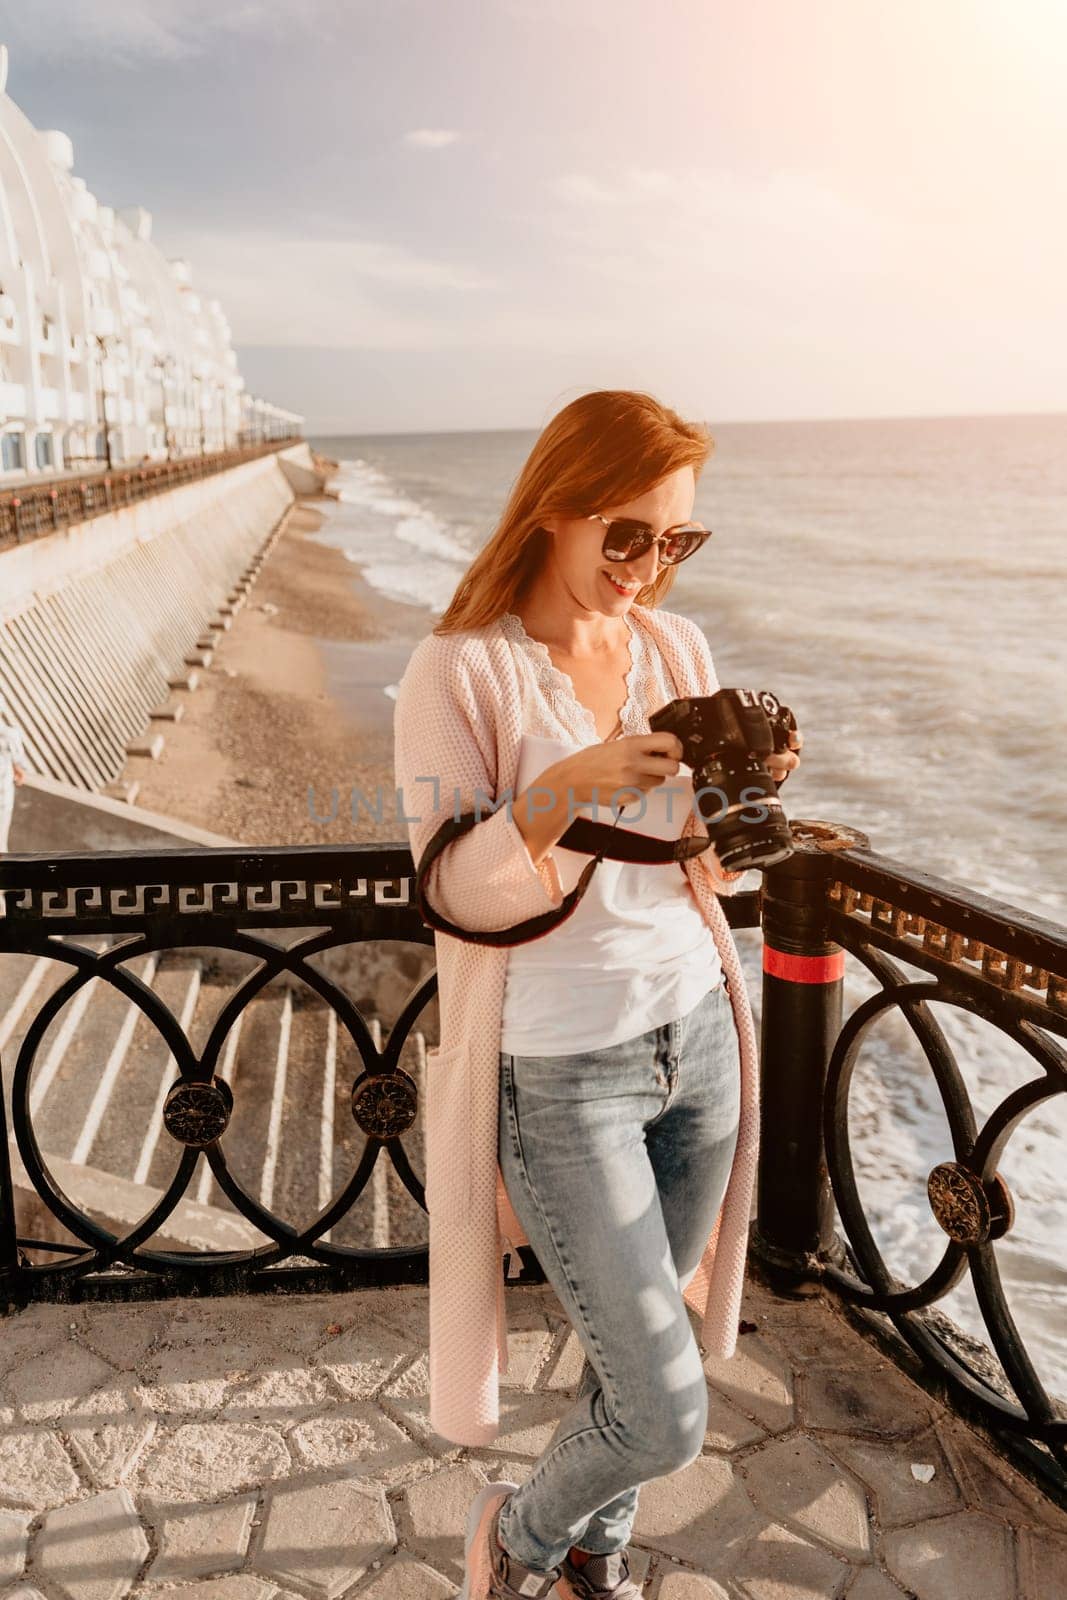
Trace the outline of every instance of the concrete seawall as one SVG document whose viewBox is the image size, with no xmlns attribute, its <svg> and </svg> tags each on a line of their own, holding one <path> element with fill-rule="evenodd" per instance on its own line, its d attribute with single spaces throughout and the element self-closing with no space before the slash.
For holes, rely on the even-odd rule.
<svg viewBox="0 0 1067 1600">
<path fill-rule="evenodd" d="M 299 495 L 322 488 L 308 446 L 299 445 L 44 537 L 0 555 L 0 715 L 21 725 L 34 771 L 84 791 L 104 791 L 120 774 L 135 742 L 152 733 L 152 716 L 167 717 L 171 690 L 188 679 L 204 649 L 197 645 L 208 628 L 225 628 L 235 587 Z"/>
</svg>

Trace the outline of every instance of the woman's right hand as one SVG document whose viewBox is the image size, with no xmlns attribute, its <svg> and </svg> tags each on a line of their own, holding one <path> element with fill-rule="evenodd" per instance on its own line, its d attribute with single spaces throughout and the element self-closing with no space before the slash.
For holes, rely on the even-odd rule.
<svg viewBox="0 0 1067 1600">
<path fill-rule="evenodd" d="M 633 735 L 585 747 L 546 769 L 514 802 L 514 820 L 524 838 L 533 864 L 538 866 L 583 808 L 593 805 L 627 804 L 626 793 L 637 799 L 638 794 L 656 787 L 677 774 L 683 746 L 674 734 L 664 731 L 642 735 Z"/>
<path fill-rule="evenodd" d="M 678 773 L 683 747 L 675 734 L 663 732 L 627 736 L 583 748 L 546 770 L 535 782 L 534 787 L 555 790 L 560 800 L 573 811 L 577 806 L 606 805 L 617 795 L 619 803 L 626 804 L 621 791 L 645 792 L 659 786 Z"/>
</svg>

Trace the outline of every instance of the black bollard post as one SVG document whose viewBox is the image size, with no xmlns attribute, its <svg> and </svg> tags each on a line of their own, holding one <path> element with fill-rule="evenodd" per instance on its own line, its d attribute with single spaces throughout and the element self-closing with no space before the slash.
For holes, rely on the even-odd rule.
<svg viewBox="0 0 1067 1600">
<path fill-rule="evenodd" d="M 822 1102 L 828 1061 L 841 1026 L 845 952 L 828 937 L 826 885 L 833 873 L 833 850 L 868 841 L 853 831 L 822 822 L 793 822 L 794 855 L 765 872 L 762 905 L 764 943 L 761 1034 L 761 1142 L 753 1252 L 780 1288 L 798 1289 L 817 1278 L 819 1258 L 830 1252 L 834 1243 L 833 1210 L 822 1135 Z"/>
</svg>

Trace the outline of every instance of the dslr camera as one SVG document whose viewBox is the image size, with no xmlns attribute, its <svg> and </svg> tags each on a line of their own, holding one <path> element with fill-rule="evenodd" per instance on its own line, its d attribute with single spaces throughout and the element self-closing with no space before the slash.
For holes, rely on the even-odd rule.
<svg viewBox="0 0 1067 1600">
<path fill-rule="evenodd" d="M 709 696 L 674 699 L 649 718 L 651 730 L 675 733 L 683 747 L 683 759 L 693 772 L 694 796 L 721 866 L 728 872 L 770 867 L 793 854 L 792 838 L 775 783 L 763 762 L 764 756 L 789 749 L 789 733 L 797 728 L 793 712 L 768 691 L 729 688 Z"/>
</svg>

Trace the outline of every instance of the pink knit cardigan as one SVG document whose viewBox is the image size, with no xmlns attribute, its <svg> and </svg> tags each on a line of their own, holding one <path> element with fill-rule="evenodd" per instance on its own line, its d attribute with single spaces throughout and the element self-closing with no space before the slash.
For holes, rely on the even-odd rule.
<svg viewBox="0 0 1067 1600">
<path fill-rule="evenodd" d="M 508 1362 L 503 1257 L 510 1246 L 527 1242 L 508 1200 L 498 1165 L 498 1073 L 507 949 L 476 945 L 439 933 L 435 937 L 440 1009 L 440 1049 L 429 1052 L 426 1077 L 426 1191 L 429 1216 L 429 1357 L 431 1425 L 445 1438 L 463 1445 L 487 1445 L 499 1431 L 499 1376 Z M 440 854 L 427 880 L 427 899 L 446 918 L 473 931 L 503 928 L 559 904 L 559 884 L 549 858 L 536 869 L 507 806 L 489 813 L 489 802 L 514 789 L 523 727 L 520 679 L 510 646 L 497 624 L 461 633 L 428 636 L 414 649 L 399 688 L 395 722 L 396 778 L 402 792 L 415 862 L 445 816 L 474 809 L 479 794 L 484 819 Z M 722 1207 L 685 1297 L 702 1321 L 704 1348 L 726 1358 L 735 1348 L 757 1156 L 758 1124 L 758 1059 L 752 1016 L 735 944 L 717 895 L 733 892 L 739 874 L 725 874 L 710 849 L 684 863 L 695 897 L 721 955 L 739 1040 L 741 1069 L 740 1124 L 735 1156 Z M 681 695 L 711 695 L 718 687 L 710 650 L 700 628 L 681 615 L 635 606 L 629 615 L 659 646 Z M 701 829 L 691 814 L 683 832 Z"/>
</svg>

